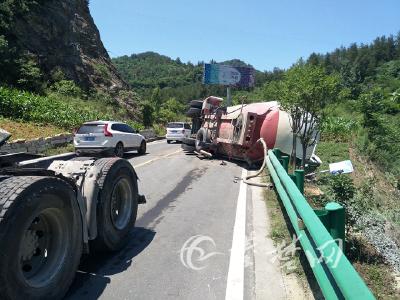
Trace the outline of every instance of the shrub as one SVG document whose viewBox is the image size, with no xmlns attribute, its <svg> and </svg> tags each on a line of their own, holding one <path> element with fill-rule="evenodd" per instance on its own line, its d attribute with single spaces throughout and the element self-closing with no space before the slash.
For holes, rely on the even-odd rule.
<svg viewBox="0 0 400 300">
<path fill-rule="evenodd" d="M 0 115 L 4 117 L 15 119 L 19 119 L 27 121 L 32 121 L 45 124 L 48 123 L 67 129 L 71 129 L 80 125 L 85 121 L 103 119 L 113 119 L 112 115 L 89 109 L 83 106 L 72 105 L 65 102 L 56 100 L 56 99 L 39 96 L 26 92 L 0 87 Z"/>
<path fill-rule="evenodd" d="M 347 175 L 343 174 L 339 175 L 333 176 L 329 178 L 329 189 L 333 196 L 335 201 L 339 203 L 345 208 L 346 216 L 345 218 L 346 222 L 347 232 L 356 222 L 357 217 L 359 212 L 358 207 L 354 203 L 354 198 L 356 191 L 352 178 Z"/>
<path fill-rule="evenodd" d="M 338 117 L 328 117 L 322 124 L 321 132 L 322 140 L 327 141 L 349 141 L 351 136 L 354 131 L 358 126 L 357 122 L 353 120 L 349 120 L 344 118 Z"/>
<path fill-rule="evenodd" d="M 52 90 L 57 93 L 64 96 L 74 97 L 78 97 L 82 96 L 82 91 L 73 81 L 69 80 L 61 80 L 57 82 L 52 86 Z"/>
<path fill-rule="evenodd" d="M 156 135 L 158 136 L 162 136 L 166 134 L 166 130 L 164 126 L 157 124 L 153 124 L 153 130 L 154 130 Z"/>
<path fill-rule="evenodd" d="M 345 206 L 348 205 L 350 200 L 354 198 L 355 192 L 355 187 L 352 179 L 349 175 L 341 174 L 343 175 L 338 175 L 330 177 L 329 183 L 329 187 L 334 196 L 335 200 Z"/>
</svg>

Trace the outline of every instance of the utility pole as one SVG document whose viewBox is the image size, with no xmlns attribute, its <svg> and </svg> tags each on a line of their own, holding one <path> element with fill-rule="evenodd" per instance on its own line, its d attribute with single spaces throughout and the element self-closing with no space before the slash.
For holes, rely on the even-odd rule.
<svg viewBox="0 0 400 300">
<path fill-rule="evenodd" d="M 227 106 L 231 106 L 232 102 L 231 95 L 231 87 L 229 86 L 227 86 Z"/>
</svg>

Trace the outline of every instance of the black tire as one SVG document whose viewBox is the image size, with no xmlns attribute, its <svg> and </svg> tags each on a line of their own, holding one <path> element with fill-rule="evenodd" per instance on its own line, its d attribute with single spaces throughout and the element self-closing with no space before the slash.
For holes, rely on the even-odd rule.
<svg viewBox="0 0 400 300">
<path fill-rule="evenodd" d="M 7 178 L 0 186 L 0 299 L 61 299 L 66 293 L 74 278 L 79 264 L 82 251 L 82 221 L 75 194 L 71 186 L 63 180 L 53 177 L 25 176 Z"/>
<path fill-rule="evenodd" d="M 182 143 L 190 146 L 195 146 L 196 139 L 190 138 L 184 138 L 182 141 Z"/>
<path fill-rule="evenodd" d="M 203 101 L 204 100 L 192 100 L 190 103 L 190 107 L 202 109 Z"/>
<path fill-rule="evenodd" d="M 204 150 L 208 150 L 207 144 L 210 142 L 209 134 L 207 130 L 203 127 L 201 128 L 200 128 L 196 135 L 195 146 L 195 147 L 197 151 Z"/>
<path fill-rule="evenodd" d="M 184 151 L 189 152 L 194 152 L 196 150 L 194 146 L 189 145 L 185 144 L 182 144 L 181 147 Z"/>
<path fill-rule="evenodd" d="M 98 234 L 95 240 L 91 241 L 90 245 L 95 251 L 106 252 L 115 251 L 121 249 L 128 241 L 128 234 L 134 226 L 136 220 L 138 204 L 138 194 L 137 177 L 132 165 L 126 160 L 117 158 L 105 159 L 98 160 L 94 163 L 102 169 L 102 177 L 98 180 L 99 188 L 99 192 L 97 208 L 97 224 Z M 117 201 L 124 201 L 123 207 L 121 208 L 122 212 L 115 217 L 113 211 L 114 204 L 112 200 L 113 195 L 121 199 Z M 122 192 L 127 195 L 121 195 L 120 187 L 121 181 L 123 185 L 123 189 L 127 189 Z"/>
<path fill-rule="evenodd" d="M 115 147 L 114 150 L 114 154 L 117 158 L 118 157 L 122 158 L 124 154 L 124 147 L 122 142 L 118 142 Z"/>
<path fill-rule="evenodd" d="M 200 117 L 201 115 L 201 108 L 198 108 L 190 107 L 188 111 L 186 112 L 186 116 L 191 117 Z"/>
<path fill-rule="evenodd" d="M 144 139 L 141 143 L 140 148 L 138 150 L 138 154 L 143 155 L 146 153 L 146 142 Z"/>
<path fill-rule="evenodd" d="M 171 142 L 171 140 L 167 140 L 167 144 L 170 144 Z"/>
</svg>

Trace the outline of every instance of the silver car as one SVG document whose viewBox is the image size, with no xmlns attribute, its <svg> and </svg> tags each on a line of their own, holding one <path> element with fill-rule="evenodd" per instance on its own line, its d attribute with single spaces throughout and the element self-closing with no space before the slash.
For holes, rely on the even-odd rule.
<svg viewBox="0 0 400 300">
<path fill-rule="evenodd" d="M 167 130 L 166 137 L 167 143 L 171 143 L 171 141 L 181 141 L 185 138 L 189 138 L 191 134 L 191 127 L 189 123 L 181 122 L 172 122 L 167 124 Z"/>
<path fill-rule="evenodd" d="M 94 121 L 84 123 L 76 132 L 74 138 L 74 145 L 77 154 L 89 153 L 87 154 L 102 153 L 122 157 L 125 151 L 137 150 L 139 154 L 146 154 L 146 143 L 145 138 L 134 129 L 125 123 L 110 121 Z"/>
</svg>

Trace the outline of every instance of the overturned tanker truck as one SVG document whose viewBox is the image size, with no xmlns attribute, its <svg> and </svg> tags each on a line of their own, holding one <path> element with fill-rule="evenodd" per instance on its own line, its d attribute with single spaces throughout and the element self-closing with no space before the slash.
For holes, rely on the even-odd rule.
<svg viewBox="0 0 400 300">
<path fill-rule="evenodd" d="M 107 158 L 85 157 L 76 157 L 73 153 L 47 157 L 26 153 L 4 153 L 0 151 L 0 299 L 60 299 L 65 295 L 75 276 L 82 254 L 87 253 L 116 251 L 122 248 L 129 240 L 130 233 L 136 221 L 138 204 L 146 202 L 144 196 L 139 195 L 136 172 L 127 160 L 115 157 Z M 0 148 L 11 135 L 7 132 L 0 129 Z"/>
<path fill-rule="evenodd" d="M 278 148 L 284 153 L 290 155 L 292 151 L 293 139 L 292 129 L 290 125 L 291 119 L 289 114 L 280 108 L 279 103 L 275 101 L 246 104 L 226 107 L 221 106 L 223 99 L 215 96 L 211 96 L 203 100 L 194 100 L 190 102 L 190 107 L 186 114 L 187 116 L 192 118 L 192 138 L 188 139 L 184 139 L 182 147 L 186 150 L 205 151 L 213 155 L 222 155 L 232 159 L 243 160 L 251 164 L 264 160 L 264 150 L 261 144 L 256 142 L 262 137 L 266 143 L 268 149 Z M 318 165 L 322 162 L 314 153 L 317 143 L 307 148 L 306 155 L 307 164 L 312 165 Z M 299 139 L 297 139 L 296 152 L 297 159 L 302 159 L 302 148 Z"/>
</svg>

